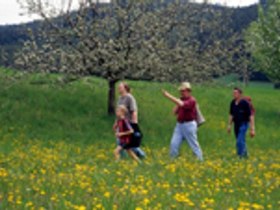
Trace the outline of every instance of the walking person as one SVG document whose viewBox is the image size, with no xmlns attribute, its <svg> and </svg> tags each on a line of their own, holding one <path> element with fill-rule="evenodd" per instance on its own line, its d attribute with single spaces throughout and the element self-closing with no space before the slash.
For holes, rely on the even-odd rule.
<svg viewBox="0 0 280 210">
<path fill-rule="evenodd" d="M 141 162 L 134 152 L 132 151 L 131 146 L 132 135 L 134 131 L 128 120 L 126 118 L 127 110 L 125 106 L 121 105 L 117 107 L 116 114 L 117 119 L 116 124 L 116 136 L 119 140 L 119 143 L 114 151 L 114 154 L 117 161 L 121 160 L 120 159 L 120 153 L 125 150 L 129 155 L 132 159 L 139 163 Z"/>
<path fill-rule="evenodd" d="M 248 156 L 247 148 L 246 143 L 246 134 L 249 127 L 250 125 L 250 136 L 253 138 L 255 135 L 255 131 L 254 112 L 255 111 L 251 110 L 249 102 L 243 97 L 241 89 L 236 87 L 233 91 L 233 100 L 231 101 L 230 108 L 228 127 L 227 131 L 228 131 L 229 135 L 231 132 L 232 124 L 234 124 L 234 131 L 236 139 L 236 141 L 237 155 L 241 158 L 247 158 Z"/>
<path fill-rule="evenodd" d="M 203 156 L 202 151 L 197 138 L 197 124 L 196 120 L 197 116 L 196 103 L 196 99 L 191 95 L 192 89 L 190 83 L 185 82 L 180 85 L 179 90 L 181 95 L 180 99 L 175 97 L 163 89 L 163 95 L 175 104 L 174 113 L 177 117 L 177 122 L 171 141 L 170 149 L 170 153 L 171 157 L 177 157 L 179 153 L 179 149 L 181 144 L 183 140 L 187 141 L 193 152 L 199 160 L 203 161 Z"/>
<path fill-rule="evenodd" d="M 120 97 L 117 103 L 118 106 L 122 105 L 125 106 L 128 111 L 126 116 L 130 123 L 132 127 L 135 131 L 140 131 L 138 123 L 138 110 L 137 103 L 134 97 L 131 93 L 131 91 L 129 85 L 124 82 L 121 82 L 119 85 L 118 89 Z M 132 148 L 132 149 L 139 158 L 145 158 L 145 153 L 140 147 L 140 145 L 136 145 L 136 146 Z M 116 122 L 114 125 L 114 129 L 115 131 Z"/>
</svg>

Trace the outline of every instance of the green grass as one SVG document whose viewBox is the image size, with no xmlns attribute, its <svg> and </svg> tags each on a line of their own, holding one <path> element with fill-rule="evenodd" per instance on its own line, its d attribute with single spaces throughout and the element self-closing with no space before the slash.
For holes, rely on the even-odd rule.
<svg viewBox="0 0 280 210">
<path fill-rule="evenodd" d="M 170 160 L 168 153 L 170 139 L 175 123 L 175 119 L 171 111 L 174 105 L 162 97 L 160 90 L 164 88 L 176 94 L 177 85 L 164 83 L 130 82 L 139 106 L 140 123 L 145 135 L 143 146 L 149 157 L 139 167 L 130 160 L 125 160 L 120 163 L 114 163 L 112 152 L 115 145 L 114 135 L 111 129 L 114 118 L 106 115 L 107 84 L 104 80 L 89 77 L 65 86 L 55 82 L 59 76 L 35 75 L 27 75 L 16 81 L 12 79 L 17 73 L 2 69 L 0 75 L 0 209 L 114 209 L 221 209 L 279 209 L 279 178 L 280 120 L 280 91 L 274 90 L 270 84 L 251 83 L 244 93 L 251 96 L 257 111 L 256 123 L 257 135 L 255 139 L 248 139 L 250 159 L 245 161 L 238 160 L 235 155 L 235 144 L 233 135 L 227 135 L 226 128 L 233 81 L 224 85 L 195 85 L 193 91 L 208 122 L 199 129 L 199 140 L 205 156 L 205 163 L 197 163 L 185 143 L 182 147 L 181 157 L 174 161 Z"/>
</svg>

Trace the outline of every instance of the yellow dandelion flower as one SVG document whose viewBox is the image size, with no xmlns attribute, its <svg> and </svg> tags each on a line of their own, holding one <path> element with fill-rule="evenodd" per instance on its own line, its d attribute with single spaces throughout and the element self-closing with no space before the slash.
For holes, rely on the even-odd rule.
<svg viewBox="0 0 280 210">
<path fill-rule="evenodd" d="M 144 205 L 148 205 L 150 202 L 151 201 L 147 198 L 146 197 L 143 201 Z"/>
<path fill-rule="evenodd" d="M 25 207 L 29 207 L 33 206 L 33 203 L 30 201 L 26 203 L 25 206 Z"/>
<path fill-rule="evenodd" d="M 110 198 L 110 192 L 105 192 L 104 195 L 104 197 L 109 198 Z"/>
<path fill-rule="evenodd" d="M 7 177 L 8 176 L 8 172 L 3 168 L 0 168 L 0 177 Z"/>
<path fill-rule="evenodd" d="M 86 208 L 83 204 L 82 206 L 80 206 L 76 209 L 79 210 L 86 210 Z"/>
<path fill-rule="evenodd" d="M 103 205 L 102 204 L 98 204 L 94 207 L 96 207 L 96 209 L 104 209 Z"/>
<path fill-rule="evenodd" d="M 14 196 L 11 194 L 9 194 L 8 198 L 8 202 L 12 203 L 14 199 Z"/>
<path fill-rule="evenodd" d="M 226 178 L 224 180 L 225 185 L 226 184 L 231 184 L 231 183 L 230 179 Z"/>
<path fill-rule="evenodd" d="M 261 205 L 255 203 L 250 206 L 254 209 L 261 210 L 265 208 Z"/>
<path fill-rule="evenodd" d="M 205 204 L 201 204 L 201 208 L 207 208 L 207 205 Z"/>
<path fill-rule="evenodd" d="M 241 202 L 238 204 L 242 207 L 249 207 L 250 205 L 250 203 L 246 202 Z"/>
<path fill-rule="evenodd" d="M 17 205 L 21 205 L 22 203 L 22 201 L 21 200 L 17 200 L 16 203 Z"/>
<path fill-rule="evenodd" d="M 118 208 L 118 207 L 115 203 L 113 206 L 113 210 L 117 210 Z"/>
</svg>

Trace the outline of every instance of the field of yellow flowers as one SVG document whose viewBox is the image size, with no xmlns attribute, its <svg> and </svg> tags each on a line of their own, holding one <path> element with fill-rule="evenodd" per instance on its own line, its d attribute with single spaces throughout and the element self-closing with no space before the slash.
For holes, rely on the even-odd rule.
<svg viewBox="0 0 280 210">
<path fill-rule="evenodd" d="M 256 137 L 248 140 L 249 160 L 240 160 L 236 157 L 234 136 L 226 133 L 228 110 L 232 90 L 232 86 L 203 86 L 195 85 L 193 92 L 208 122 L 199 129 L 199 141 L 204 152 L 205 162 L 197 162 L 186 144 L 182 145 L 181 156 L 177 159 L 171 160 L 168 153 L 170 140 L 175 121 L 172 111 L 173 105 L 162 97 L 161 88 L 166 89 L 177 95 L 176 86 L 172 84 L 140 82 L 130 82 L 139 105 L 140 126 L 144 132 L 143 148 L 147 155 L 142 164 L 137 164 L 128 158 L 116 163 L 113 157 L 115 141 L 112 129 L 114 118 L 106 115 L 106 81 L 94 78 L 89 78 L 66 85 L 56 84 L 56 76 L 36 75 L 24 77 L 16 81 L 8 78 L 14 72 L 0 69 L 0 210 L 91 210 L 96 209 L 103 210 L 166 210 L 172 209 L 193 210 L 207 209 L 220 210 L 245 210 L 280 209 L 280 133 L 279 129 L 280 115 L 280 91 L 274 90 L 270 84 L 251 84 L 244 92 L 252 97 L 257 111 L 256 122 Z"/>
<path fill-rule="evenodd" d="M 255 151 L 255 157 L 248 160 L 240 160 L 236 158 L 229 159 L 235 154 L 225 154 L 225 160 L 218 158 L 214 155 L 210 155 L 209 159 L 202 163 L 195 161 L 193 156 L 189 155 L 183 156 L 173 161 L 168 158 L 167 147 L 153 151 L 145 147 L 148 157 L 140 166 L 128 159 L 117 163 L 113 160 L 112 147 L 107 148 L 101 145 L 81 146 L 71 143 L 61 142 L 50 142 L 46 143 L 36 140 L 31 141 L 19 139 L 6 139 L 1 141 L 0 147 L 11 145 L 10 151 L 0 154 L 0 209 L 71 209 L 75 210 L 98 209 L 226 209 L 236 209 L 240 210 L 251 209 L 279 209 L 280 159 L 278 152 L 274 150 Z"/>
</svg>

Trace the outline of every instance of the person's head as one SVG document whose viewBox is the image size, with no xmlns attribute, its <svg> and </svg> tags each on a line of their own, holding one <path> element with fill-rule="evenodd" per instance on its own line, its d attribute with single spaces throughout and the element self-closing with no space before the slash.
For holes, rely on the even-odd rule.
<svg viewBox="0 0 280 210">
<path fill-rule="evenodd" d="M 118 106 L 116 110 L 116 114 L 117 118 L 121 119 L 125 117 L 127 113 L 127 108 L 123 105 L 119 105 L 121 106 Z"/>
<path fill-rule="evenodd" d="M 188 82 L 185 82 L 181 83 L 181 84 L 179 88 L 180 94 L 181 92 L 181 97 L 189 97 L 191 95 L 192 87 L 191 89 L 191 84 Z"/>
<path fill-rule="evenodd" d="M 121 82 L 119 85 L 119 89 L 118 87 L 119 93 L 120 95 L 124 95 L 128 93 L 130 93 L 130 88 L 128 84 L 124 82 Z"/>
<path fill-rule="evenodd" d="M 233 98 L 236 100 L 240 99 L 242 97 L 242 93 L 243 93 L 242 89 L 241 89 L 237 87 L 236 86 L 233 90 Z"/>
</svg>

